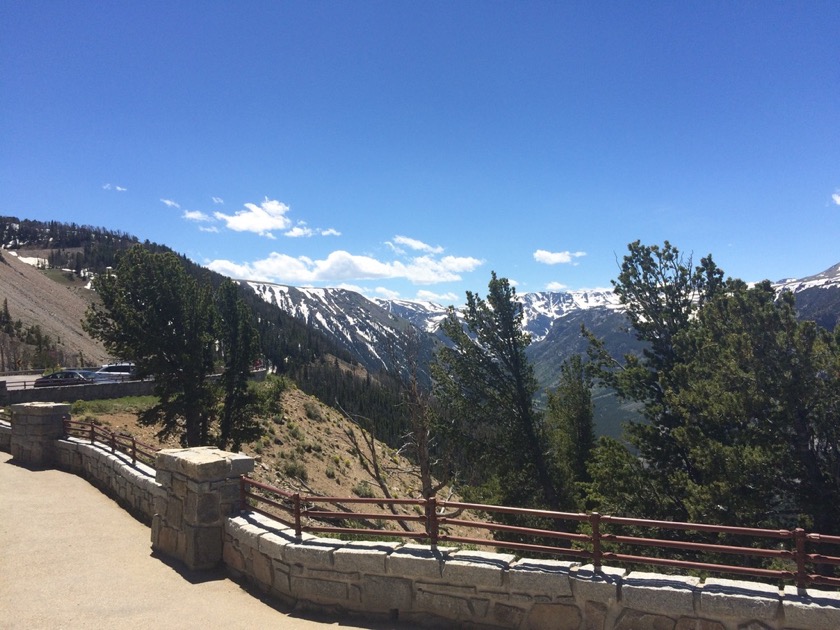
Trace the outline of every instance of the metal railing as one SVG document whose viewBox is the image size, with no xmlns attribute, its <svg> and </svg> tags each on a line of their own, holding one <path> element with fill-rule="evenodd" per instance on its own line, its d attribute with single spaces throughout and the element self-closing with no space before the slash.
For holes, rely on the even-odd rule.
<svg viewBox="0 0 840 630">
<path fill-rule="evenodd" d="M 810 585 L 840 586 L 840 580 L 833 568 L 840 564 L 840 556 L 817 553 L 821 545 L 833 545 L 835 554 L 840 554 L 840 537 L 809 533 L 802 529 L 780 530 L 628 518 L 590 513 L 569 513 L 439 500 L 342 497 L 326 497 L 288 492 L 244 476 L 240 480 L 240 509 L 266 515 L 293 529 L 299 539 L 304 532 L 359 536 L 379 535 L 425 541 L 433 546 L 443 543 L 454 543 L 554 556 L 568 557 L 591 563 L 598 572 L 604 563 L 634 566 L 642 565 L 708 573 L 736 574 L 778 582 L 792 582 L 801 588 Z M 503 514 L 521 520 L 549 522 L 550 527 L 530 527 L 461 518 L 467 513 L 486 515 Z M 349 511 L 346 505 L 415 506 L 416 515 Z M 385 521 L 420 524 L 423 528 L 416 531 L 386 529 L 378 524 Z M 493 539 L 451 534 L 450 531 L 481 530 L 492 533 Z M 694 540 L 678 538 L 676 532 L 689 532 Z M 368 523 L 371 527 L 345 526 L 360 521 Z M 727 544 L 703 542 L 702 538 L 722 540 Z M 735 561 L 725 561 L 723 557 L 734 557 Z"/>
<path fill-rule="evenodd" d="M 88 440 L 92 444 L 98 442 L 103 446 L 110 449 L 111 453 L 119 452 L 128 456 L 131 460 L 132 465 L 136 465 L 138 461 L 152 468 L 155 466 L 156 453 L 162 449 L 136 440 L 133 436 L 123 433 L 116 433 L 91 422 L 75 421 L 65 417 L 63 420 L 65 436 Z"/>
</svg>

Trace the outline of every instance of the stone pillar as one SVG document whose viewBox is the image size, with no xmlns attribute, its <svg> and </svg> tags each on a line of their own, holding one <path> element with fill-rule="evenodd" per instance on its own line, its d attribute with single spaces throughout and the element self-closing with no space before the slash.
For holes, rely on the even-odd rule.
<svg viewBox="0 0 840 630">
<path fill-rule="evenodd" d="M 64 436 L 63 418 L 70 416 L 70 405 L 66 404 L 38 402 L 16 404 L 11 406 L 12 420 L 12 430 L 10 446 L 11 455 L 18 462 L 35 467 L 50 467 L 54 463 L 55 441 Z"/>
<path fill-rule="evenodd" d="M 159 452 L 156 459 L 156 480 L 165 493 L 156 499 L 151 533 L 153 549 L 183 562 L 193 571 L 215 568 L 222 559 L 224 528 L 225 519 L 235 513 L 238 505 L 240 476 L 254 471 L 255 459 L 244 455 L 226 452 L 212 446 L 186 449 L 168 449 Z"/>
</svg>

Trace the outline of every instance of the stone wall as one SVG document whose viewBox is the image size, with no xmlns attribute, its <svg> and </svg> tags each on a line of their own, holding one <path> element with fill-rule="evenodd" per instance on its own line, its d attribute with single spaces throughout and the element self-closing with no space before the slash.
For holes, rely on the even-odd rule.
<svg viewBox="0 0 840 630">
<path fill-rule="evenodd" d="M 337 540 L 304 534 L 300 539 L 279 522 L 254 513 L 237 514 L 238 476 L 252 471 L 254 459 L 210 448 L 162 450 L 156 461 L 156 471 L 98 445 L 54 435 L 68 406 L 33 403 L 13 408 L 11 429 L 0 422 L 0 447 L 12 451 L 14 463 L 55 467 L 86 477 L 145 522 L 151 522 L 152 548 L 197 570 L 224 565 L 233 576 L 251 581 L 270 596 L 301 607 L 381 617 L 440 627 L 486 627 L 573 630 L 831 630 L 840 629 L 840 592 L 785 587 L 715 578 L 702 579 L 604 568 L 596 574 L 590 566 L 555 560 L 516 559 L 513 555 L 411 544 Z"/>
<path fill-rule="evenodd" d="M 518 559 L 511 555 L 395 543 L 351 542 L 305 535 L 297 541 L 293 530 L 259 514 L 229 518 L 225 532 L 224 562 L 233 575 L 245 577 L 269 595 L 305 607 L 333 609 L 445 627 L 475 626 L 571 630 L 837 630 L 840 626 L 840 593 L 786 587 L 783 591 L 772 585 L 724 579 L 671 576 L 604 567 L 599 574 L 592 567 L 563 561 Z"/>
<path fill-rule="evenodd" d="M 155 478 L 155 470 L 139 462 L 132 464 L 130 457 L 122 453 L 110 453 L 103 444 L 93 445 L 78 438 L 70 438 L 56 442 L 55 455 L 55 467 L 78 475 L 86 479 L 92 484 L 113 498 L 125 509 L 143 523 L 150 525 L 154 516 L 156 499 L 165 493 Z"/>
<path fill-rule="evenodd" d="M 34 402 L 66 402 L 70 403 L 80 400 L 90 400 L 109 399 L 130 396 L 145 396 L 153 393 L 154 381 L 147 380 L 145 381 L 118 381 L 110 383 L 100 383 L 44 388 L 10 389 L 5 392 L 5 401 L 0 400 L 4 404 L 10 405 Z"/>
</svg>

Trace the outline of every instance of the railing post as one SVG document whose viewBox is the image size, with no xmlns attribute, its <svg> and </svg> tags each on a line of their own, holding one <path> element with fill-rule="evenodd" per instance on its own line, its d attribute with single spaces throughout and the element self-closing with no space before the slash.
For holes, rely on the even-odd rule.
<svg viewBox="0 0 840 630">
<path fill-rule="evenodd" d="M 133 436 L 131 436 L 131 449 L 132 465 L 136 465 L 136 438 Z"/>
<path fill-rule="evenodd" d="M 90 443 L 93 445 L 95 441 L 95 429 L 94 425 L 91 421 L 89 424 L 90 430 L 89 429 L 90 437 Z"/>
<path fill-rule="evenodd" d="M 805 588 L 808 582 L 808 578 L 806 566 L 806 533 L 804 529 L 800 528 L 793 529 L 794 547 L 794 553 L 797 567 L 796 578 L 796 584 L 797 588 Z"/>
<path fill-rule="evenodd" d="M 242 514 L 246 509 L 246 479 L 245 475 L 241 475 L 239 482 L 239 513 Z"/>
<path fill-rule="evenodd" d="M 112 454 L 114 454 L 116 450 L 116 437 L 114 433 L 115 432 L 109 431 L 110 445 Z"/>
<path fill-rule="evenodd" d="M 294 516 L 295 526 L 295 534 L 298 539 L 302 538 L 302 529 L 301 506 L 301 498 L 299 493 L 295 493 L 293 496 Z"/>
<path fill-rule="evenodd" d="M 592 531 L 591 537 L 592 543 L 592 559 L 595 572 L 600 572 L 602 563 L 601 533 L 600 528 L 601 514 L 594 512 L 590 514 L 589 520 Z"/>
<path fill-rule="evenodd" d="M 64 432 L 64 439 L 69 438 L 69 429 L 70 431 L 69 422 L 69 416 L 67 415 L 63 415 L 62 418 L 62 425 Z"/>
</svg>

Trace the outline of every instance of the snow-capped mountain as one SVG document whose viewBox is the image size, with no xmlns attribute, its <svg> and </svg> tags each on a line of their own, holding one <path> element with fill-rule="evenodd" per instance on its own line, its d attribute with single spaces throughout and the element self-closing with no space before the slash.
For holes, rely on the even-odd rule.
<svg viewBox="0 0 840 630">
<path fill-rule="evenodd" d="M 422 357 L 429 358 L 436 344 L 443 342 L 437 326 L 447 313 L 447 307 L 431 302 L 400 300 L 368 299 L 358 293 L 342 289 L 298 288 L 248 280 L 249 285 L 264 299 L 328 335 L 348 351 L 369 370 L 404 368 L 411 348 L 419 346 Z M 532 343 L 528 350 L 539 379 L 547 387 L 556 381 L 560 365 L 567 356 L 585 351 L 586 343 L 580 333 L 581 323 L 605 341 L 617 356 L 640 349 L 632 333 L 627 332 L 627 321 L 618 298 L 611 289 L 595 290 L 526 293 L 518 296 L 523 306 L 523 327 L 531 335 Z M 773 284 L 780 291 L 795 292 L 798 312 L 802 318 L 813 320 L 832 330 L 840 318 L 840 263 L 821 273 L 801 279 L 788 279 Z"/>
<path fill-rule="evenodd" d="M 796 298 L 796 308 L 800 318 L 816 321 L 820 326 L 832 331 L 840 321 L 840 262 L 823 272 L 800 279 L 787 279 L 772 284 L 779 291 L 789 291 L 794 293 Z"/>
<path fill-rule="evenodd" d="M 368 370 L 375 373 L 383 369 L 402 369 L 407 363 L 409 351 L 416 353 L 420 361 L 427 362 L 432 353 L 433 341 L 427 334 L 415 335 L 416 329 L 408 319 L 398 316 L 358 293 L 343 289 L 321 288 L 300 288 L 263 282 L 245 281 L 267 303 L 273 304 L 328 336 L 338 345 L 346 350 Z"/>
</svg>

